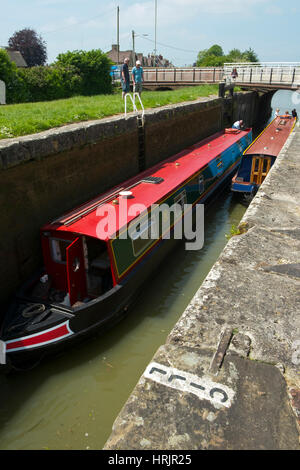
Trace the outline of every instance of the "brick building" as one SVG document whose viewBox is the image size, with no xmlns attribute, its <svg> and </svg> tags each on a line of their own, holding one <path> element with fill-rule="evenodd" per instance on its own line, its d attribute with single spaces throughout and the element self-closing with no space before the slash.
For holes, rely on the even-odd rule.
<svg viewBox="0 0 300 470">
<path fill-rule="evenodd" d="M 143 67 L 171 67 L 172 65 L 168 60 L 163 58 L 163 56 L 159 55 L 156 56 L 156 60 L 154 54 L 150 54 L 146 57 L 141 53 L 135 53 L 134 55 L 132 50 L 122 51 L 118 50 L 118 45 L 114 44 L 109 52 L 107 52 L 108 57 L 116 64 L 122 64 L 127 56 L 130 60 L 129 65 L 130 67 L 134 66 L 138 59 Z"/>
</svg>

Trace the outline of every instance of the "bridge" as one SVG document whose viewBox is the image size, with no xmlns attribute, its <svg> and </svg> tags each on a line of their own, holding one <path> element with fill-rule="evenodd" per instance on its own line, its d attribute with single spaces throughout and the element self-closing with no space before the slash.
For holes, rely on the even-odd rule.
<svg viewBox="0 0 300 470">
<path fill-rule="evenodd" d="M 224 77 L 226 84 L 233 84 L 240 87 L 264 92 L 271 91 L 275 91 L 280 89 L 289 90 L 293 90 L 300 89 L 300 63 L 292 62 L 277 63 L 271 62 L 264 63 L 228 63 L 224 64 Z M 231 73 L 234 68 L 236 69 L 238 75 L 236 79 L 232 79 Z"/>
<path fill-rule="evenodd" d="M 201 84 L 216 84 L 221 82 L 224 78 L 224 71 L 222 67 L 208 68 L 193 67 L 187 68 L 188 67 L 180 68 L 155 68 L 143 68 L 144 74 L 144 81 L 143 86 L 148 89 L 171 88 L 171 89 L 186 86 L 193 86 Z"/>
<path fill-rule="evenodd" d="M 201 84 L 215 84 L 224 83 L 228 85 L 240 86 L 244 89 L 250 89 L 263 92 L 271 91 L 275 91 L 279 89 L 291 90 L 300 89 L 300 63 L 294 62 L 284 62 L 280 63 L 270 62 L 264 63 L 227 63 L 222 67 L 211 67 L 155 68 L 144 68 L 144 88 L 149 89 L 169 88 L 171 89 L 184 86 L 193 86 Z M 231 75 L 233 68 L 237 69 L 238 77 L 234 80 Z"/>
</svg>

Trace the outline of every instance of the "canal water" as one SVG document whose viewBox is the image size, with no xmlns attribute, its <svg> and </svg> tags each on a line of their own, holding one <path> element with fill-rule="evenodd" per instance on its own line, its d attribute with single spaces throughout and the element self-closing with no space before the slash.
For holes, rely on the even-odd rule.
<svg viewBox="0 0 300 470">
<path fill-rule="evenodd" d="M 215 203 L 210 206 L 205 215 L 205 238 L 204 247 L 199 251 L 185 251 L 184 242 L 164 261 L 159 271 L 151 280 L 137 303 L 125 320 L 103 336 L 97 336 L 69 351 L 64 355 L 47 361 L 31 371 L 8 377 L 0 377 L 0 450 L 30 450 L 34 449 L 67 450 L 102 449 L 111 432 L 114 421 L 158 347 L 164 343 L 167 336 L 217 259 L 227 241 L 226 237 L 233 225 L 237 225 L 247 208 L 236 200 L 228 190 L 220 195 Z M 285 97 L 279 97 L 286 92 L 280 92 L 274 96 L 275 107 L 291 109 Z"/>
</svg>

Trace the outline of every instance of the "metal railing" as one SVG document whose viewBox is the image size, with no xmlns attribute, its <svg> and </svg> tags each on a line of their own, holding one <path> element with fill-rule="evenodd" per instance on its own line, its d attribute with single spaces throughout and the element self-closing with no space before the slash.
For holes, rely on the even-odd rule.
<svg viewBox="0 0 300 470">
<path fill-rule="evenodd" d="M 219 82 L 223 80 L 224 76 L 223 68 L 219 67 L 202 68 L 196 67 L 190 68 L 143 68 L 144 76 L 144 83 L 210 83 L 208 82 L 214 83 Z"/>
<path fill-rule="evenodd" d="M 300 86 L 300 63 L 296 62 L 282 62 L 280 63 L 270 62 L 264 63 L 224 63 L 224 77 L 227 82 L 245 83 L 252 84 L 284 85 L 288 85 L 292 87 L 296 87 Z M 232 73 L 233 69 L 236 69 L 238 75 L 234 80 L 232 77 Z"/>
</svg>

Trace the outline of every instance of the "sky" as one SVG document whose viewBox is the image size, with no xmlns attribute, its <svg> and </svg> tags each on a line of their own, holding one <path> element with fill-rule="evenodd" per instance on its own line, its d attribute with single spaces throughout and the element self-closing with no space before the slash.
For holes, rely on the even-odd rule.
<svg viewBox="0 0 300 470">
<path fill-rule="evenodd" d="M 157 0 L 157 53 L 162 55 L 177 66 L 192 65 L 196 60 L 198 51 L 209 48 L 214 44 L 220 44 L 225 54 L 235 47 L 243 51 L 251 47 L 257 54 L 260 61 L 275 62 L 300 62 L 300 30 L 299 26 L 300 16 L 300 0 L 290 0 L 286 2 L 276 0 Z M 48 63 L 54 62 L 58 54 L 66 51 L 98 49 L 108 53 L 112 45 L 117 43 L 117 7 L 119 6 L 119 20 L 120 50 L 132 49 L 132 31 L 135 31 L 135 50 L 146 55 L 155 50 L 155 0 L 9 0 L 0 0 L 0 46 L 6 46 L 10 37 L 16 32 L 24 28 L 33 28 L 47 43 Z"/>
</svg>

